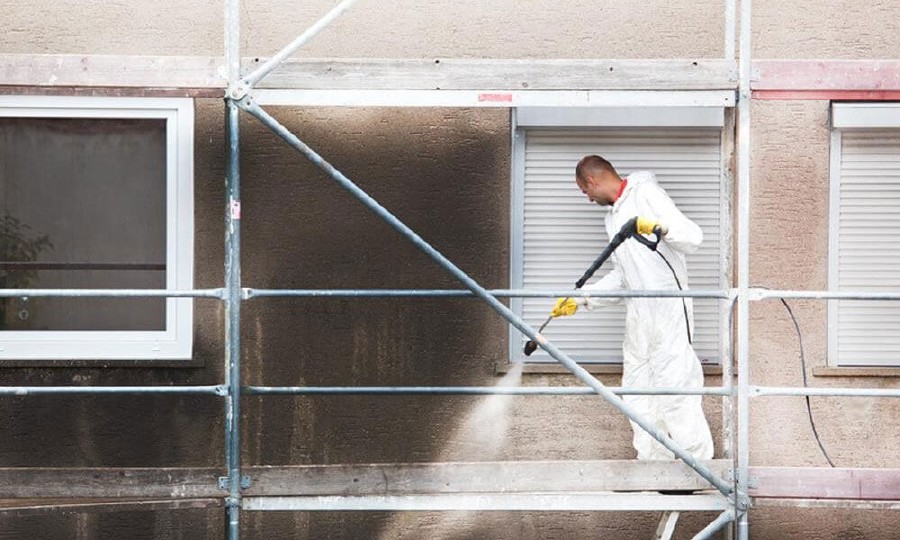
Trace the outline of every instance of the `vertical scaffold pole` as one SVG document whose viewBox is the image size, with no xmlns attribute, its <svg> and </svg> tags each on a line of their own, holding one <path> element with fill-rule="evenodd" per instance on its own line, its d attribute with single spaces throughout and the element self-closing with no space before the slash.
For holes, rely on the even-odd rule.
<svg viewBox="0 0 900 540">
<path fill-rule="evenodd" d="M 739 97 L 738 122 L 738 175 L 739 179 L 738 194 L 738 334 L 737 445 L 736 484 L 734 492 L 738 540 L 747 540 L 749 536 L 748 510 L 749 502 L 749 425 L 750 417 L 749 404 L 750 365 L 749 316 L 750 199 L 751 179 L 750 172 L 751 72 L 751 0 L 741 0 L 740 22 Z"/>
<path fill-rule="evenodd" d="M 240 80 L 239 21 L 239 0 L 226 0 L 225 15 L 225 55 L 228 73 L 228 85 L 225 98 L 225 128 L 227 151 L 227 160 L 225 184 L 226 205 L 225 228 L 225 314 L 225 371 L 227 394 L 225 400 L 225 453 L 228 495 L 226 501 L 227 523 L 227 535 L 230 540 L 238 540 L 240 535 L 241 487 L 240 431 L 240 315 L 241 293 L 240 260 L 240 187 L 239 152 L 239 111 L 231 91 Z"/>
</svg>

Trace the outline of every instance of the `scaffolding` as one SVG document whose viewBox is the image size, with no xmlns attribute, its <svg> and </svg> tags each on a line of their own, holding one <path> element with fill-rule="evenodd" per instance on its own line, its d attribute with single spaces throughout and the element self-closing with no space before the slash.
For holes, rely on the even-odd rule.
<svg viewBox="0 0 900 540">
<path fill-rule="evenodd" d="M 187 290 L 102 289 L 0 289 L 0 297 L 114 297 L 213 298 L 225 305 L 225 381 L 208 386 L 34 386 L 0 387 L 0 395 L 151 393 L 214 395 L 224 398 L 225 475 L 221 469 L 0 469 L 0 497 L 58 499 L 56 506 L 80 508 L 71 498 L 117 498 L 116 508 L 225 508 L 227 538 L 239 539 L 242 511 L 387 510 L 577 510 L 666 511 L 658 537 L 670 536 L 678 511 L 719 511 L 719 516 L 695 536 L 707 539 L 730 524 L 738 540 L 749 537 L 748 511 L 753 504 L 900 509 L 900 504 L 877 489 L 878 470 L 750 467 L 749 459 L 749 399 L 766 396 L 863 396 L 900 397 L 897 389 L 777 387 L 753 386 L 750 380 L 749 303 L 788 298 L 827 300 L 900 300 L 898 293 L 766 290 L 749 286 L 750 131 L 751 67 L 749 0 L 740 2 L 740 28 L 737 32 L 735 0 L 725 0 L 725 59 L 697 61 L 411 61 L 393 64 L 375 61 L 289 61 L 289 57 L 356 2 L 344 0 L 271 59 L 242 65 L 239 47 L 239 1 L 225 0 L 227 86 L 215 76 L 216 59 L 82 58 L 2 57 L 7 64 L 27 62 L 31 69 L 9 71 L 0 84 L 52 92 L 63 87 L 127 87 L 156 95 L 220 96 L 226 101 L 227 164 L 225 214 L 225 282 L 222 288 Z M 607 387 L 501 302 L 501 298 L 569 296 L 573 291 L 485 289 L 269 114 L 261 105 L 518 107 L 531 105 L 572 107 L 651 104 L 737 107 L 737 287 L 718 291 L 635 291 L 591 294 L 597 297 L 689 297 L 718 299 L 729 318 L 736 308 L 737 334 L 736 385 L 731 358 L 722 358 L 722 387 L 692 389 Z M 599 395 L 676 455 L 683 463 L 619 461 L 569 462 L 505 462 L 262 467 L 241 466 L 240 399 L 242 395 L 292 395 L 335 394 Z M 276 297 L 468 297 L 480 299 L 584 383 L 585 387 L 270 387 L 241 385 L 240 313 L 243 302 Z M 366 290 L 311 289 L 271 290 L 242 288 L 240 256 L 241 247 L 239 117 L 242 111 L 257 119 L 463 284 L 463 290 L 370 289 Z M 617 396 L 636 394 L 682 394 L 723 396 L 724 460 L 699 461 Z M 830 476 L 836 486 L 829 497 L 810 496 L 803 479 Z M 699 495 L 667 496 L 654 493 L 661 489 L 702 489 L 715 488 Z M 736 36 L 741 44 L 735 78 Z M 132 70 L 115 69 L 123 62 L 131 62 Z M 521 80 L 539 81 L 522 90 Z"/>
</svg>

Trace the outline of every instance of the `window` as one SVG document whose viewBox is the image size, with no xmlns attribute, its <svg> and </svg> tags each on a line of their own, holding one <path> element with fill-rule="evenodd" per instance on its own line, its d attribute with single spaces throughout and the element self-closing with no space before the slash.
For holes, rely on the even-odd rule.
<svg viewBox="0 0 900 540">
<path fill-rule="evenodd" d="M 193 108 L 191 99 L 7 96 L 0 100 L 0 288 L 79 288 L 189 289 L 193 287 Z M 61 298 L 0 298 L 0 360 L 190 359 L 192 344 L 192 299 Z"/>
<path fill-rule="evenodd" d="M 688 256 L 689 280 L 691 289 L 715 290 L 728 288 L 727 238 L 729 195 L 723 170 L 724 109 L 683 107 L 630 109 L 604 108 L 581 110 L 520 109 L 517 113 L 514 133 L 511 285 L 516 288 L 568 290 L 608 242 L 603 223 L 605 211 L 589 204 L 574 183 L 574 166 L 586 154 L 599 154 L 609 159 L 623 176 L 638 170 L 651 170 L 682 211 L 702 227 L 705 239 L 699 251 Z M 582 313 L 575 317 L 555 320 L 545 332 L 547 337 L 578 362 L 620 363 L 625 318 L 623 305 Z M 717 362 L 722 353 L 723 304 L 715 299 L 694 299 L 695 334 L 694 345 L 703 362 Z M 512 308 L 530 323 L 537 324 L 546 319 L 552 301 L 546 298 L 512 300 Z M 524 361 L 521 333 L 513 330 L 510 335 L 511 361 Z M 553 361 L 541 349 L 526 360 L 541 362 Z M 604 266 L 593 278 L 603 277 L 610 267 Z"/>
<path fill-rule="evenodd" d="M 900 234 L 900 104 L 881 103 L 873 104 L 835 103 L 832 109 L 830 208 L 829 289 L 841 291 L 883 291 L 900 292 L 900 253 L 891 246 L 891 239 Z M 900 303 L 889 301 L 833 301 L 828 302 L 828 356 L 830 364 L 836 366 L 871 366 L 900 365 Z"/>
</svg>

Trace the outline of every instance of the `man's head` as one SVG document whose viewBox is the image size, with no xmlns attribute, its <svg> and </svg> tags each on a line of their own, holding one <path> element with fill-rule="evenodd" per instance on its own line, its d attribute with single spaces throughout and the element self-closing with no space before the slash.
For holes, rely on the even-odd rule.
<svg viewBox="0 0 900 540">
<path fill-rule="evenodd" d="M 582 158 L 576 166 L 576 182 L 578 186 L 591 202 L 606 206 L 612 205 L 615 201 L 620 189 L 621 178 L 609 161 L 597 155 L 589 155 Z"/>
</svg>

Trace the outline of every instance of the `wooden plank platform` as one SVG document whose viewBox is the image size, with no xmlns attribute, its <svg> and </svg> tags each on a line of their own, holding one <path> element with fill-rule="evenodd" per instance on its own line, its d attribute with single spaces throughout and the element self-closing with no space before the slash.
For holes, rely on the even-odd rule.
<svg viewBox="0 0 900 540">
<path fill-rule="evenodd" d="M 7 515 L 24 515 L 66 513 L 72 512 L 83 513 L 93 513 L 127 511 L 169 511 L 195 509 L 218 508 L 224 506 L 224 499 L 218 498 L 188 499 L 137 499 L 133 500 L 123 499 L 42 499 L 33 499 L 0 500 L 0 514 Z"/>
<path fill-rule="evenodd" d="M 112 498 L 168 499 L 211 498 L 223 497 L 225 492 L 217 487 L 218 477 L 224 474 L 224 470 L 209 468 L 0 468 L 0 499 L 55 498 L 78 498 L 89 499 Z"/>
<path fill-rule="evenodd" d="M 359 510 L 368 505 L 372 509 L 514 509 L 549 508 L 576 510 L 719 510 L 724 499 L 690 468 L 678 461 L 607 460 L 603 461 L 539 461 L 357 464 L 245 467 L 243 472 L 251 481 L 244 493 L 249 509 L 336 509 Z M 86 509 L 91 508 L 185 508 L 202 507 L 224 499 L 227 494 L 217 483 L 225 471 L 215 468 L 0 468 L 0 511 L 50 511 L 54 508 Z M 793 467 L 751 467 L 750 474 L 753 484 L 750 494 L 757 506 L 838 507 L 880 509 L 900 509 L 900 469 Z M 729 459 L 704 462 L 717 476 L 730 477 L 732 463 Z M 697 496 L 661 496 L 658 490 L 701 490 Z"/>
<path fill-rule="evenodd" d="M 670 489 L 707 489 L 710 485 L 681 461 L 663 461 L 610 460 L 606 461 L 527 461 L 432 463 L 405 463 L 245 467 L 242 472 L 251 478 L 250 487 L 244 491 L 247 496 L 298 496 L 401 495 L 427 493 L 537 492 L 604 491 L 620 490 L 631 491 Z M 225 470 L 206 468 L 0 468 L 0 499 L 29 498 L 189 498 L 222 497 L 226 494 L 216 483 Z M 731 466 L 728 460 L 714 460 L 704 463 L 723 477 Z"/>
<path fill-rule="evenodd" d="M 326 107 L 492 107 L 496 108 L 529 107 L 734 107 L 736 93 L 732 90 L 638 90 L 519 90 L 495 89 L 487 90 L 349 90 L 265 89 L 252 91 L 252 98 L 258 105 Z"/>
<path fill-rule="evenodd" d="M 244 471 L 252 478 L 251 487 L 244 492 L 249 496 L 331 496 L 475 493 L 501 492 L 506 493 L 638 491 L 710 489 L 709 483 L 680 461 L 605 460 L 601 461 L 524 461 L 453 463 L 408 463 L 275 467 L 253 467 Z M 704 462 L 715 474 L 725 477 L 732 464 L 725 459 Z"/>
<path fill-rule="evenodd" d="M 186 95 L 203 95 L 202 90 L 208 90 L 209 95 L 222 95 L 226 80 L 220 67 L 224 65 L 224 59 L 217 57 L 183 56 L 148 56 L 1 54 L 0 59 L 0 85 L 9 87 L 3 93 L 28 93 L 30 87 L 50 87 L 55 88 L 74 87 L 83 89 L 100 88 L 116 89 L 131 88 L 168 90 L 179 89 Z"/>
<path fill-rule="evenodd" d="M 528 105 L 530 99 L 551 103 L 566 97 L 539 96 L 540 92 L 656 91 L 693 91 L 736 90 L 736 62 L 722 59 L 646 59 L 624 60 L 570 59 L 466 59 L 452 58 L 394 59 L 344 58 L 337 59 L 291 58 L 257 85 L 258 90 L 279 91 L 304 90 L 308 93 L 262 94 L 270 102 L 297 100 L 335 104 L 385 101 L 385 93 L 409 91 L 427 107 L 446 99 L 450 106 L 461 99 L 459 91 L 474 91 L 486 102 L 499 99 L 502 103 Z M 226 83 L 223 57 L 211 56 L 147 56 L 0 54 L 0 85 L 4 93 L 81 95 L 222 97 Z M 849 99 L 892 100 L 900 97 L 900 59 L 821 60 L 794 59 L 788 60 L 754 60 L 752 87 L 755 99 Z M 267 59 L 248 56 L 242 63 L 246 71 L 257 66 Z M 328 90 L 345 93 L 326 99 Z M 442 91 L 446 94 L 420 94 L 424 91 Z M 522 96 L 516 104 L 511 96 Z M 593 98 L 611 100 L 606 95 Z"/>
<path fill-rule="evenodd" d="M 427 59 L 295 59 L 287 61 L 258 84 L 258 88 L 349 90 L 689 90 L 735 89 L 735 62 L 715 59 L 618 60 L 458 59 L 431 58 Z M 208 56 L 151 56 L 0 54 L 0 86 L 23 87 L 137 88 L 182 89 L 225 89 L 224 58 Z M 254 57 L 243 59 L 243 66 L 250 70 L 267 59 Z"/>
<path fill-rule="evenodd" d="M 900 500 L 900 469 L 846 468 L 776 467 L 750 467 L 750 477 L 756 479 L 757 486 L 750 489 L 751 497 L 818 499 L 870 500 Z"/>
<path fill-rule="evenodd" d="M 640 60 L 548 59 L 469 59 L 435 58 L 431 59 L 305 59 L 288 61 L 258 84 L 259 88 L 386 90 L 541 90 L 702 90 L 737 88 L 733 76 L 735 65 L 733 61 L 701 59 Z"/>
<path fill-rule="evenodd" d="M 893 511 L 900 510 L 900 500 L 888 501 L 871 501 L 848 499 L 822 499 L 800 498 L 781 499 L 771 498 L 752 498 L 752 507 L 763 508 L 767 507 L 790 508 L 829 508 L 844 509 L 867 510 L 888 510 Z"/>
<path fill-rule="evenodd" d="M 664 495 L 654 492 L 643 493 L 575 492 L 565 494 L 539 493 L 428 494 L 400 496 L 377 495 L 367 496 L 253 497 L 244 497 L 242 509 L 250 511 L 361 511 L 365 510 L 384 511 L 647 511 L 722 511 L 728 507 L 728 500 L 716 492 L 691 495 Z"/>
<path fill-rule="evenodd" d="M 859 100 L 880 101 L 900 99 L 900 60 L 891 59 L 824 60 L 758 60 L 753 62 L 755 76 L 751 84 L 754 99 L 790 100 Z"/>
<path fill-rule="evenodd" d="M 885 91 L 900 90 L 900 60 L 894 59 L 880 60 L 876 59 L 844 60 L 815 60 L 798 59 L 794 60 L 757 60 L 753 62 L 753 68 L 758 74 L 751 83 L 752 90 L 792 90 L 796 91 L 855 90 Z"/>
</svg>

